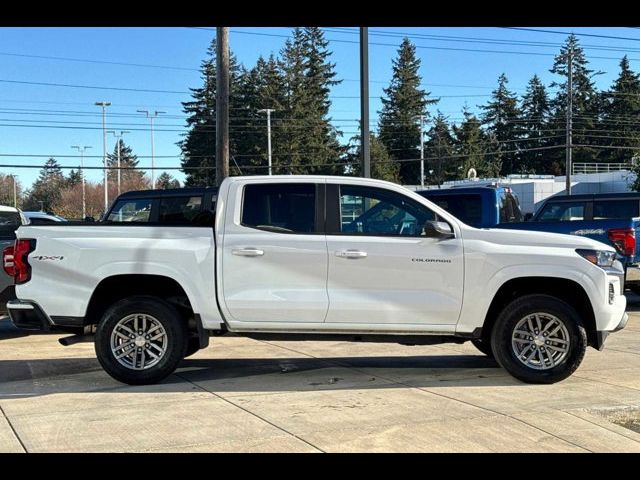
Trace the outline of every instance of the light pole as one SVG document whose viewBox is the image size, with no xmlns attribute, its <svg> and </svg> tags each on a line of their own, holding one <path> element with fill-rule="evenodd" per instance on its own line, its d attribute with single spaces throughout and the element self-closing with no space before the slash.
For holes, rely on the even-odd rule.
<svg viewBox="0 0 640 480">
<path fill-rule="evenodd" d="M 152 161 L 151 165 L 152 175 L 152 188 L 155 189 L 155 164 L 154 141 L 154 118 L 161 114 L 167 112 L 161 111 L 156 111 L 152 114 L 149 110 L 137 110 L 137 112 L 146 114 L 146 117 L 150 119 L 151 135 L 151 153 Z"/>
<path fill-rule="evenodd" d="M 14 204 L 14 208 L 17 208 L 17 187 L 16 178 L 15 174 L 12 174 L 10 175 L 13 181 L 13 190 Z"/>
<path fill-rule="evenodd" d="M 258 113 L 267 113 L 267 133 L 268 155 L 268 174 L 272 176 L 272 161 L 271 138 L 271 112 L 273 112 L 276 110 L 267 108 L 268 109 L 262 109 L 258 110 Z"/>
<path fill-rule="evenodd" d="M 416 117 L 420 123 L 420 180 L 420 184 L 421 188 L 424 188 L 424 119 L 425 115 L 419 115 Z"/>
<path fill-rule="evenodd" d="M 110 102 L 102 101 L 100 102 L 95 102 L 95 106 L 100 106 L 102 109 L 102 115 L 103 137 L 103 155 L 104 177 L 104 210 L 106 214 L 108 207 L 108 185 L 107 166 L 106 139 L 106 108 L 112 104 Z"/>
<path fill-rule="evenodd" d="M 116 139 L 117 145 L 117 191 L 119 196 L 121 193 L 121 152 L 120 141 L 125 133 L 130 133 L 130 131 L 122 131 L 118 134 L 115 130 L 108 131 L 112 133 Z"/>
<path fill-rule="evenodd" d="M 84 151 L 89 148 L 93 148 L 90 146 L 82 146 L 74 145 L 70 147 L 78 150 L 80 154 L 81 170 L 82 192 L 82 216 L 83 222 L 86 217 L 86 203 L 85 186 L 84 165 L 83 163 Z"/>
</svg>

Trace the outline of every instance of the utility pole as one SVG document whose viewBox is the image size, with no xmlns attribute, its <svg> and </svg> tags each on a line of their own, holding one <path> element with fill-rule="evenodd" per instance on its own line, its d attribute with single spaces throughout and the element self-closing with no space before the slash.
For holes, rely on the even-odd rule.
<svg viewBox="0 0 640 480">
<path fill-rule="evenodd" d="M 89 148 L 93 148 L 90 146 L 82 146 L 74 145 L 70 147 L 79 151 L 80 155 L 81 169 L 80 168 L 81 173 L 82 193 L 82 216 L 83 222 L 86 217 L 86 200 L 85 187 L 84 164 L 83 159 L 84 155 L 84 151 Z"/>
<path fill-rule="evenodd" d="M 229 176 L 229 62 L 228 27 L 216 27 L 216 75 L 217 73 L 216 83 L 216 185 L 219 186 L 225 178 Z"/>
<path fill-rule="evenodd" d="M 272 159 L 271 136 L 271 112 L 273 112 L 276 110 L 267 108 L 268 109 L 262 109 L 258 110 L 258 113 L 267 113 L 267 134 L 268 156 L 268 174 L 272 176 Z"/>
<path fill-rule="evenodd" d="M 119 196 L 121 193 L 121 148 L 120 141 L 125 133 L 130 133 L 130 131 L 121 131 L 118 135 L 115 130 L 108 131 L 113 134 L 116 139 L 117 145 L 117 191 Z"/>
<path fill-rule="evenodd" d="M 110 102 L 102 101 L 100 102 L 95 102 L 95 106 L 100 106 L 102 109 L 102 117 L 103 139 L 103 155 L 104 177 L 104 210 L 106 214 L 108 207 L 108 183 L 107 166 L 106 139 L 106 108 L 112 104 Z"/>
<path fill-rule="evenodd" d="M 155 189 L 155 162 L 154 139 L 154 119 L 160 114 L 167 113 L 163 111 L 155 111 L 152 113 L 147 110 L 136 110 L 140 113 L 145 113 L 150 120 L 151 142 L 151 165 L 152 185 L 152 189 Z"/>
<path fill-rule="evenodd" d="M 573 89 L 573 70 L 572 66 L 573 62 L 573 46 L 571 45 L 568 52 L 568 71 L 567 94 L 567 105 L 566 128 L 566 194 L 571 196 L 571 181 L 572 159 L 572 121 Z"/>
<path fill-rule="evenodd" d="M 419 120 L 420 128 L 420 184 L 421 188 L 424 188 L 424 176 L 425 178 L 424 171 L 424 121 L 425 115 L 419 115 L 415 117 Z"/>
<path fill-rule="evenodd" d="M 13 194 L 14 204 L 14 208 L 17 208 L 17 186 L 15 173 L 8 176 L 10 176 L 12 177 L 13 183 Z"/>
<path fill-rule="evenodd" d="M 371 178 L 370 142 L 369 117 L 369 78 L 368 55 L 368 27 L 360 27 L 360 83 L 361 117 L 360 121 L 361 135 L 361 173 L 364 178 Z"/>
</svg>

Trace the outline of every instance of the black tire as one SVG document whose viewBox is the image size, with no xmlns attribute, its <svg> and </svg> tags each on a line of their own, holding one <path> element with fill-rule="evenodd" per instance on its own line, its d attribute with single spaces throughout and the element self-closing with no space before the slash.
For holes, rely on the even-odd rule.
<svg viewBox="0 0 640 480">
<path fill-rule="evenodd" d="M 494 356 L 490 342 L 491 341 L 486 341 L 482 339 L 472 339 L 471 342 L 478 350 L 487 356 L 491 358 L 494 358 Z"/>
<path fill-rule="evenodd" d="M 548 295 L 533 294 L 521 297 L 513 301 L 505 307 L 498 317 L 491 333 L 491 343 L 494 356 L 497 362 L 513 376 L 525 383 L 551 384 L 562 380 L 570 376 L 580 365 L 584 357 L 588 343 L 586 331 L 578 314 L 573 307 L 559 299 Z M 543 313 L 553 315 L 563 324 L 568 333 L 569 348 L 566 356 L 555 366 L 543 370 L 532 368 L 518 359 L 512 345 L 512 333 L 520 320 L 534 313 Z M 532 348 L 543 349 L 544 345 Z"/>
<path fill-rule="evenodd" d="M 188 340 L 186 352 L 183 358 L 187 358 L 193 355 L 198 352 L 201 348 L 200 347 L 200 339 L 197 337 L 190 337 Z"/>
<path fill-rule="evenodd" d="M 95 349 L 98 360 L 106 372 L 118 381 L 132 385 L 143 385 L 156 383 L 162 380 L 172 373 L 184 357 L 187 350 L 188 334 L 186 324 L 178 312 L 173 306 L 159 298 L 150 296 L 133 296 L 121 300 L 114 304 L 106 311 L 97 327 L 95 338 Z M 135 370 L 120 363 L 111 349 L 111 336 L 118 322 L 128 316 L 137 313 L 149 315 L 162 325 L 166 334 L 166 349 L 158 362 L 154 365 L 142 370 Z"/>
</svg>

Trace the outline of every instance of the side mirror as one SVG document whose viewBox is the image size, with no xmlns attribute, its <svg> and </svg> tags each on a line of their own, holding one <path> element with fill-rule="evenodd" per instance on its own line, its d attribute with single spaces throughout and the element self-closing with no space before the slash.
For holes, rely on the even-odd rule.
<svg viewBox="0 0 640 480">
<path fill-rule="evenodd" d="M 442 239 L 453 238 L 456 236 L 455 235 L 451 228 L 449 224 L 445 222 L 431 221 L 426 221 L 424 228 L 425 236 L 429 238 L 438 238 Z"/>
<path fill-rule="evenodd" d="M 533 213 L 526 213 L 524 217 L 524 221 L 526 222 L 531 221 L 533 217 Z"/>
</svg>

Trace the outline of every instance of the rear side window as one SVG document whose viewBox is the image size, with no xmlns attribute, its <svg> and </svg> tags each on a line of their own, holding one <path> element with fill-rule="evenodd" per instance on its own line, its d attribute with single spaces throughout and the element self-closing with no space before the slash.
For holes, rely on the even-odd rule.
<svg viewBox="0 0 640 480">
<path fill-rule="evenodd" d="M 0 237 L 13 237 L 15 231 L 21 224 L 21 220 L 19 214 L 16 212 L 0 212 Z"/>
<path fill-rule="evenodd" d="M 516 196 L 509 192 L 504 192 L 500 195 L 499 208 L 499 221 L 501 224 L 519 222 L 523 221 L 523 217 L 520 208 L 518 200 Z"/>
<path fill-rule="evenodd" d="M 482 222 L 482 207 L 481 196 L 477 194 L 464 194 L 462 195 L 439 195 L 431 197 L 427 196 L 426 198 L 450 213 L 463 222 L 469 225 L 479 227 Z"/>
<path fill-rule="evenodd" d="M 152 202 L 152 199 L 132 199 L 130 200 L 122 200 L 118 201 L 108 216 L 107 221 L 112 222 L 121 222 L 144 223 L 149 222 Z"/>
<path fill-rule="evenodd" d="M 243 204 L 241 222 L 243 226 L 281 233 L 312 233 L 316 232 L 315 217 L 315 184 L 286 184 L 277 184 L 245 185 L 244 190 Z"/>
<path fill-rule="evenodd" d="M 178 225 L 189 225 L 194 223 L 194 219 L 200 214 L 202 207 L 202 196 L 181 196 L 179 197 L 166 197 L 161 199 L 160 203 L 158 220 L 160 223 Z"/>
<path fill-rule="evenodd" d="M 638 200 L 605 200 L 601 201 L 594 201 L 593 206 L 593 216 L 594 220 L 601 219 L 623 219 L 636 217 L 640 216 Z"/>
<path fill-rule="evenodd" d="M 584 220 L 585 204 L 584 202 L 561 202 L 557 203 L 547 203 L 543 208 L 540 214 L 535 221 L 577 221 Z"/>
</svg>

